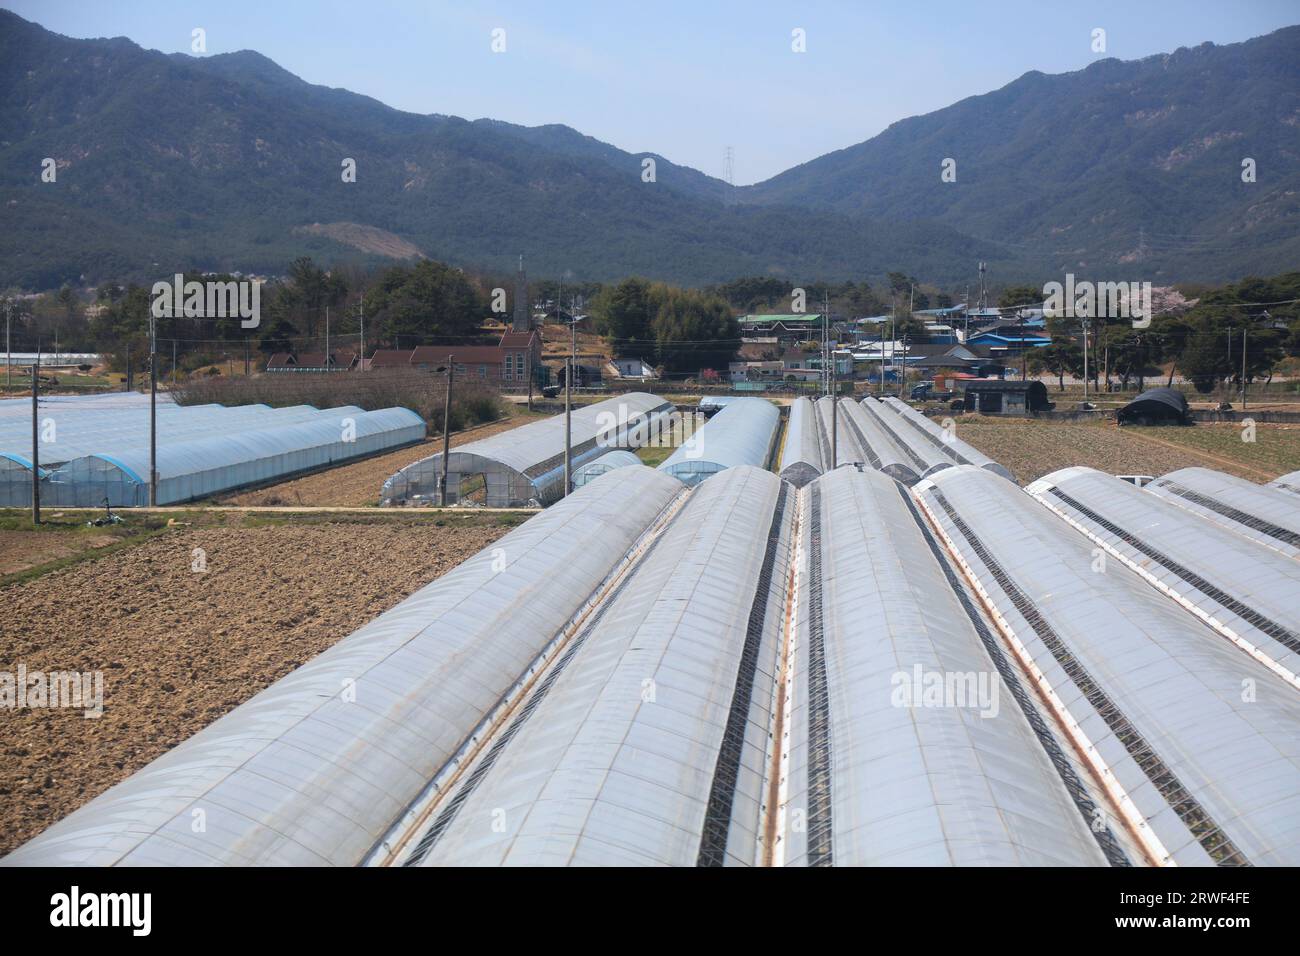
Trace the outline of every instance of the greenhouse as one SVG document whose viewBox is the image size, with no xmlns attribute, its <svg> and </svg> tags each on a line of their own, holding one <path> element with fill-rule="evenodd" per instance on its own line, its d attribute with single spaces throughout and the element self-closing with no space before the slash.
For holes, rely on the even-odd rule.
<svg viewBox="0 0 1300 956">
<path fill-rule="evenodd" d="M 149 403 L 90 401 L 101 397 L 93 396 L 71 404 L 61 397 L 39 400 L 40 464 L 47 468 L 93 453 L 113 453 L 132 445 L 148 445 L 150 432 Z M 361 407 L 347 406 L 322 410 L 308 405 L 274 408 L 260 404 L 231 407 L 215 404 L 180 407 L 161 395 L 155 416 L 159 446 L 203 437 L 319 419 L 332 420 L 362 412 Z M 29 402 L 25 416 L 0 420 L 0 450 L 30 457 L 32 432 Z"/>
<path fill-rule="evenodd" d="M 1274 488 L 1295 495 L 1300 495 L 1300 469 L 1280 476 L 1276 479 L 1268 483 L 1267 487 Z"/>
<path fill-rule="evenodd" d="M 765 467 L 772 453 L 780 421 L 780 412 L 772 402 L 758 398 L 739 398 L 727 405 L 672 453 L 658 468 L 688 485 L 694 485 L 723 470 L 741 465 Z"/>
<path fill-rule="evenodd" d="M 1244 536 L 1118 478 L 1087 467 L 1075 466 L 1047 474 L 1026 487 L 1027 492 L 1149 583 L 1211 625 L 1231 643 L 1300 688 L 1300 622 L 1300 564 L 1291 557 L 1261 547 Z"/>
<path fill-rule="evenodd" d="M 928 417 L 896 397 L 889 396 L 880 401 L 881 406 L 896 413 L 903 421 L 920 433 L 922 440 L 938 447 L 957 464 L 968 464 L 987 469 L 1010 480 L 1015 480 L 1010 471 L 955 435 L 955 428 L 942 428 Z"/>
<path fill-rule="evenodd" d="M 996 619 L 1004 638 L 1030 664 L 1040 693 L 1098 777 L 1109 781 L 1108 787 L 1152 865 L 1300 865 L 1300 769 L 1296 764 L 1296 726 L 1300 719 L 1300 695 L 1278 675 L 1237 648 L 1117 560 L 1097 574 L 1094 543 L 1015 486 L 983 469 L 956 465 L 918 483 L 915 494 Z M 1243 695 L 1243 680 L 1255 691 Z"/>
<path fill-rule="evenodd" d="M 809 689 L 793 696 L 789 805 L 807 808 L 804 826 L 791 829 L 784 851 L 786 865 L 887 866 L 1096 866 L 1127 861 L 1107 827 L 1094 832 L 1095 805 L 1059 753 L 1059 744 L 1038 717 L 1031 697 L 940 553 L 904 488 L 878 471 L 841 468 L 810 483 L 802 532 L 810 563 L 797 604 L 814 610 L 800 619 L 794 669 Z M 933 674 L 980 675 L 950 706 L 922 706 L 922 684 Z"/>
<path fill-rule="evenodd" d="M 615 480 L 598 481 L 519 527 L 102 794 L 5 858 L 5 865 L 359 865 L 383 844 L 386 833 L 455 773 L 468 743 L 491 717 L 526 690 L 528 674 L 646 530 L 683 488 L 650 468 L 628 468 Z M 207 829 L 199 833 L 192 827 L 193 811 L 206 809 Z M 340 694 L 341 682 L 355 681 L 355 699 Z M 510 555 L 506 569 L 496 567 L 497 554 Z"/>
<path fill-rule="evenodd" d="M 952 466 L 955 462 L 942 446 L 922 437 L 922 433 L 905 425 L 902 420 L 887 410 L 885 406 L 873 397 L 866 397 L 858 406 L 903 453 L 907 463 L 913 467 L 921 479 L 935 472 Z"/>
<path fill-rule="evenodd" d="M 25 507 L 31 504 L 32 497 L 32 464 L 30 460 L 14 453 L 0 452 L 0 507 Z M 42 482 L 48 474 L 45 469 L 40 470 Z"/>
<path fill-rule="evenodd" d="M 424 421 L 414 412 L 399 407 L 367 412 L 348 408 L 315 413 L 310 420 L 240 430 L 235 423 L 212 426 L 219 433 L 177 441 L 160 438 L 157 449 L 158 505 L 183 502 L 249 485 L 271 481 L 419 441 L 425 436 Z M 124 507 L 148 505 L 150 453 L 146 434 L 144 443 L 134 443 L 77 457 L 50 473 L 43 484 L 42 499 L 52 506 L 83 507 Z"/>
<path fill-rule="evenodd" d="M 1280 488 L 1262 485 L 1225 473 L 1201 467 L 1188 467 L 1171 472 L 1144 486 L 1144 490 L 1293 558 L 1300 558 L 1300 501 Z"/>
<path fill-rule="evenodd" d="M 860 449 L 864 457 L 863 464 L 881 471 L 898 481 L 911 486 L 918 478 L 918 467 L 899 443 L 885 431 L 881 423 L 858 403 L 851 401 L 841 401 L 840 406 L 840 427 L 845 429 L 853 438 L 853 445 Z"/>
<path fill-rule="evenodd" d="M 820 475 L 824 469 L 820 438 L 813 404 L 807 397 L 800 397 L 791 402 L 780 463 L 781 467 L 780 476 L 797 487 L 801 487 Z"/>
<path fill-rule="evenodd" d="M 447 503 L 472 502 L 491 507 L 519 507 L 534 502 L 547 506 L 564 495 L 565 416 L 561 414 L 451 449 L 447 464 Z M 632 392 L 571 411 L 571 467 L 575 469 L 613 449 L 641 447 L 652 442 L 661 431 L 667 431 L 676 406 L 649 393 Z M 385 481 L 380 494 L 380 505 L 438 504 L 443 462 L 441 451 L 404 467 Z"/>
<path fill-rule="evenodd" d="M 640 458 L 633 452 L 625 450 L 616 450 L 608 452 L 573 471 L 572 478 L 574 488 L 580 488 L 600 476 L 618 468 L 641 464 Z"/>
</svg>

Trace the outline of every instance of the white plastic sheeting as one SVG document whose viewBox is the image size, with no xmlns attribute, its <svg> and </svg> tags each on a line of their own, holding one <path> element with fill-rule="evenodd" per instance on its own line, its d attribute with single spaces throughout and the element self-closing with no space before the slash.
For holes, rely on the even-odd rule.
<svg viewBox="0 0 1300 956">
<path fill-rule="evenodd" d="M 816 420 L 820 433 L 820 443 L 824 462 L 830 463 L 834 458 L 834 467 L 868 462 L 868 457 L 860 442 L 860 434 L 850 423 L 851 413 L 847 410 L 855 403 L 842 397 L 837 401 L 828 396 L 823 396 L 814 403 Z"/>
<path fill-rule="evenodd" d="M 819 574 L 805 575 L 799 602 L 798 655 L 792 716 L 785 864 L 1072 866 L 1105 865 L 1107 861 L 1091 831 L 1093 805 L 1077 805 L 996 666 L 919 526 L 901 485 L 878 472 L 840 468 L 805 488 L 804 546 Z M 813 659 L 821 658 L 825 693 L 819 694 Z M 933 694 L 933 682 L 954 690 L 951 697 Z M 825 778 L 818 783 L 818 759 L 826 765 Z"/>
<path fill-rule="evenodd" d="M 1027 486 L 1026 491 L 1141 575 L 1145 580 L 1215 626 L 1237 646 L 1278 669 L 1281 676 L 1300 684 L 1300 562 L 1264 548 L 1217 524 L 1116 477 L 1085 467 L 1072 467 L 1048 474 Z"/>
<path fill-rule="evenodd" d="M 904 484 L 911 485 L 918 479 L 918 466 L 906 453 L 897 441 L 884 430 L 878 421 L 856 402 L 841 402 L 842 425 L 853 436 L 863 464 L 881 471 Z"/>
<path fill-rule="evenodd" d="M 482 475 L 485 487 L 484 504 L 491 507 L 514 507 L 536 501 L 546 505 L 564 496 L 565 416 L 561 414 L 451 449 L 448 459 L 447 504 L 457 502 L 462 479 Z M 675 405 L 649 393 L 631 392 L 571 411 L 571 466 L 575 469 L 613 449 L 639 447 L 654 441 L 660 429 L 667 430 Z M 405 467 L 386 480 L 379 495 L 381 505 L 438 503 L 443 454 L 439 452 Z"/>
<path fill-rule="evenodd" d="M 160 473 L 168 487 L 160 486 L 159 503 L 173 503 L 346 460 L 419 440 L 424 432 L 417 415 L 401 408 L 368 412 L 352 405 L 322 410 L 307 405 L 277 408 L 259 404 L 231 407 L 219 405 L 177 406 L 167 396 L 160 396 L 156 423 Z M 42 399 L 39 406 L 40 461 L 43 469 L 42 499 L 51 505 L 99 507 L 107 497 L 112 506 L 144 505 L 148 501 L 149 417 L 148 397 L 129 392 L 92 396 Z M 24 506 L 30 502 L 31 406 L 26 418 L 7 412 L 0 420 L 0 452 L 10 463 L 0 469 L 0 506 Z"/>
<path fill-rule="evenodd" d="M 730 402 L 681 445 L 658 468 L 688 485 L 697 484 L 712 475 L 730 468 L 745 465 L 764 467 L 770 455 L 780 421 L 780 414 L 775 405 L 765 399 L 744 397 Z"/>
<path fill-rule="evenodd" d="M 782 477 L 799 488 L 825 471 L 817 422 L 812 402 L 807 397 L 798 397 L 790 404 L 780 463 Z"/>
<path fill-rule="evenodd" d="M 454 756 L 477 725 L 510 691 L 538 655 L 579 610 L 682 487 L 649 468 L 628 468 L 612 479 L 596 482 L 526 523 L 18 849 L 3 861 L 7 865 L 351 865 L 358 864 Z M 198 832 L 192 824 L 201 809 L 207 829 Z"/>
<path fill-rule="evenodd" d="M 338 463 L 421 440 L 425 434 L 424 419 L 409 409 L 393 408 L 367 412 L 346 408 L 316 413 L 310 421 L 242 430 L 179 442 L 159 442 L 157 453 L 158 486 L 157 503 L 161 505 L 205 497 L 224 491 Z M 68 462 L 49 476 L 42 498 L 52 506 L 95 507 L 106 498 L 112 507 L 148 505 L 149 446 L 133 444 L 110 453 L 94 454 Z"/>
<path fill-rule="evenodd" d="M 1300 694 L 1263 665 L 1240 653 L 1219 635 L 1113 560 L 1098 572 L 1093 544 L 1013 485 L 985 470 L 957 465 L 919 483 L 914 490 L 997 616 L 1005 637 L 1032 666 L 1037 685 L 1069 729 L 1075 743 L 1106 782 L 1134 833 L 1140 834 L 1153 861 L 1190 865 L 1300 865 Z"/>
<path fill-rule="evenodd" d="M 124 401 L 125 395 L 89 396 L 73 401 L 61 396 L 40 399 L 38 410 L 40 426 L 40 456 L 42 466 L 54 466 L 92 453 L 112 454 L 130 446 L 148 445 L 150 431 L 149 399 Z M 363 411 L 354 406 L 322 410 L 307 405 L 276 408 L 260 404 L 227 407 L 219 404 L 184 406 L 174 404 L 169 395 L 160 394 L 156 413 L 159 444 L 169 444 L 247 430 L 313 420 L 325 416 Z M 32 430 L 29 404 L 27 415 L 0 421 L 0 449 L 30 458 Z"/>
<path fill-rule="evenodd" d="M 1192 467 L 1177 470 L 1143 486 L 1146 491 L 1293 558 L 1300 558 L 1300 500 L 1278 488 L 1259 485 L 1238 477 L 1209 469 Z"/>
<path fill-rule="evenodd" d="M 573 471 L 572 480 L 575 489 L 583 486 L 600 476 L 618 468 L 638 465 L 642 463 L 634 452 L 623 450 L 614 450 L 606 453 Z"/>
<path fill-rule="evenodd" d="M 862 400 L 860 407 L 905 454 L 906 459 L 921 478 L 953 465 L 955 461 L 944 449 L 931 442 L 919 431 L 906 425 L 901 419 L 873 397 L 868 396 Z"/>
<path fill-rule="evenodd" d="M 1268 487 L 1275 488 L 1300 497 L 1300 469 L 1280 476 L 1276 479 L 1268 483 Z"/>
<path fill-rule="evenodd" d="M 757 862 L 770 711 L 780 625 L 790 508 L 772 522 L 783 484 L 771 473 L 741 466 L 701 485 L 586 633 L 580 633 L 572 658 L 539 698 L 492 763 L 464 794 L 453 793 L 454 815 L 435 822 L 442 830 L 415 861 L 423 865 L 661 865 L 692 866 L 699 861 L 732 716 L 739 734 L 729 755 L 738 761 L 714 812 L 718 827 L 717 864 L 750 866 Z M 748 623 L 760 593 L 767 601 L 752 639 L 754 658 L 749 683 L 740 686 Z M 765 581 L 759 576 L 769 549 L 777 556 Z"/>
<path fill-rule="evenodd" d="M 993 460 L 957 436 L 955 427 L 944 428 L 897 397 L 888 396 L 878 402 L 878 407 L 895 412 L 905 422 L 921 433 L 921 441 L 928 441 L 932 445 L 938 447 L 957 464 L 969 464 L 989 470 L 1010 480 L 1015 480 L 1011 472 L 1001 464 Z"/>
</svg>

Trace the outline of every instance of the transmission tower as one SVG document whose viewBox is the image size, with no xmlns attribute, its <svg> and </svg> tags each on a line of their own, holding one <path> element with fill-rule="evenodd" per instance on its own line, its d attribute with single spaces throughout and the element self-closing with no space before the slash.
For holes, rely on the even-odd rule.
<svg viewBox="0 0 1300 956">
<path fill-rule="evenodd" d="M 735 205 L 734 160 L 734 148 L 728 144 L 724 151 L 724 203 L 729 206 Z"/>
</svg>

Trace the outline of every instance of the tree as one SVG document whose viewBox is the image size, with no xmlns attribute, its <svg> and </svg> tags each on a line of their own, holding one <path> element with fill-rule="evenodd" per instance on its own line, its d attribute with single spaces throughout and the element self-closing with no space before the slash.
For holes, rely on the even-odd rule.
<svg viewBox="0 0 1300 956">
<path fill-rule="evenodd" d="M 665 289 L 653 323 L 658 360 L 670 372 L 697 371 L 702 368 L 726 365 L 736 353 L 740 343 L 739 325 L 725 300 L 693 290 Z"/>
<path fill-rule="evenodd" d="M 593 303 L 593 313 L 598 331 L 607 337 L 614 355 L 625 357 L 641 357 L 653 350 L 655 340 L 651 325 L 659 306 L 654 297 L 652 284 L 648 280 L 633 277 L 624 280 L 615 286 L 603 288 Z"/>
<path fill-rule="evenodd" d="M 999 308 L 1008 309 L 1023 307 L 1040 307 L 1045 300 L 1041 289 L 1028 285 L 1018 285 L 1009 287 L 1000 294 L 997 304 Z"/>
<path fill-rule="evenodd" d="M 288 271 L 296 302 L 302 308 L 308 337 L 315 337 L 317 328 L 322 324 L 324 308 L 330 295 L 326 273 L 314 264 L 310 257 L 300 257 L 292 262 Z"/>
<path fill-rule="evenodd" d="M 1067 335 L 1054 335 L 1050 345 L 1034 347 L 1027 357 L 1026 365 L 1029 372 L 1036 375 L 1041 374 L 1045 371 L 1058 376 L 1058 390 L 1064 391 L 1064 377 L 1067 373 L 1073 376 L 1081 375 L 1083 371 L 1083 350 Z"/>
<path fill-rule="evenodd" d="M 386 270 L 366 293 L 368 329 L 373 327 L 377 339 L 392 343 L 398 335 L 409 342 L 444 340 L 476 335 L 489 306 L 479 289 L 462 271 L 431 260 L 423 260 L 413 266 L 396 266 Z"/>
</svg>

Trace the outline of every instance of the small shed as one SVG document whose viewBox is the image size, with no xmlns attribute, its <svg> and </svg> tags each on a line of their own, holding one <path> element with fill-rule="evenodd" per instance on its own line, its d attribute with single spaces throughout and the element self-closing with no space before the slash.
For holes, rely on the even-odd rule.
<svg viewBox="0 0 1300 956">
<path fill-rule="evenodd" d="M 1008 381 L 996 379 L 978 379 L 964 381 L 964 403 L 966 411 L 977 411 L 983 414 L 1019 414 L 1050 410 L 1055 406 L 1048 400 L 1046 387 L 1042 382 L 1031 380 Z"/>
<path fill-rule="evenodd" d="M 1191 425 L 1193 418 L 1184 394 L 1176 389 L 1168 387 L 1159 387 L 1145 391 L 1117 412 L 1116 417 L 1118 424 L 1155 425 Z"/>
</svg>

